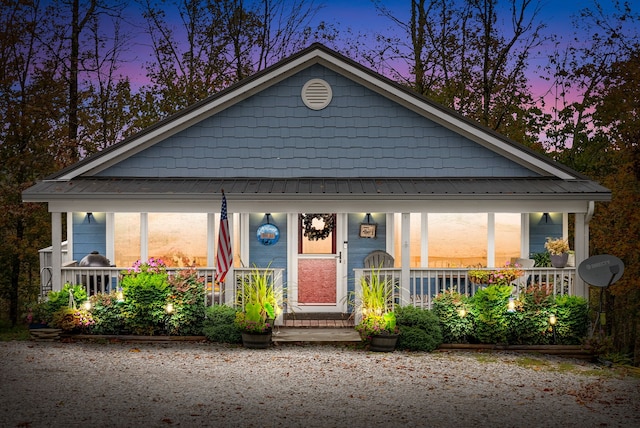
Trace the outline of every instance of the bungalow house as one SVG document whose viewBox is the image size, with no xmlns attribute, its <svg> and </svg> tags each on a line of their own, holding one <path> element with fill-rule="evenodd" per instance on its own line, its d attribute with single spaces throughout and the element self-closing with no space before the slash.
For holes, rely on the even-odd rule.
<svg viewBox="0 0 640 428">
<path fill-rule="evenodd" d="M 575 266 L 589 256 L 589 225 L 596 202 L 610 200 L 610 190 L 572 170 L 415 93 L 318 43 L 160 122 L 35 184 L 23 192 L 24 202 L 46 202 L 52 217 L 52 243 L 43 262 L 44 282 L 56 290 L 66 282 L 81 281 L 89 286 L 116 286 L 118 271 L 150 257 L 161 257 L 174 269 L 194 264 L 210 279 L 215 275 L 215 255 L 223 189 L 226 195 L 234 256 L 232 273 L 244 272 L 252 266 L 272 269 L 285 289 L 288 305 L 298 313 L 347 312 L 347 294 L 363 271 L 365 257 L 376 249 L 387 252 L 394 260 L 387 270 L 402 288 L 399 298 L 402 303 L 425 304 L 424 298 L 450 286 L 469 291 L 469 268 L 503 266 L 506 262 L 544 251 L 545 237 L 567 237 L 570 217 L 574 223 Z M 587 296 L 586 286 L 571 266 L 562 269 L 526 270 L 558 292 Z M 112 267 L 86 268 L 76 263 L 93 250 L 109 258 Z M 215 299 L 231 301 L 234 275 L 230 273 Z M 63 239 L 63 214 L 67 220 Z"/>
</svg>

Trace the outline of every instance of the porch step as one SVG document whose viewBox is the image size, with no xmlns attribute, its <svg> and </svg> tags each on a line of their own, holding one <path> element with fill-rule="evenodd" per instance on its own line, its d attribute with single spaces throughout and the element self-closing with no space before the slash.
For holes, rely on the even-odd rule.
<svg viewBox="0 0 640 428">
<path fill-rule="evenodd" d="M 340 319 L 284 319 L 282 327 L 286 327 L 305 328 L 309 329 L 318 328 L 354 328 L 354 323 L 352 319 L 348 319 L 344 320 Z"/>
<path fill-rule="evenodd" d="M 335 312 L 295 312 L 282 314 L 285 320 L 347 320 L 352 318 L 352 314 L 347 313 Z"/>
<path fill-rule="evenodd" d="M 314 328 L 304 327 L 276 327 L 273 332 L 272 341 L 275 344 L 289 343 L 338 344 L 356 344 L 361 342 L 361 338 L 353 327 L 345 328 L 318 327 Z"/>
</svg>

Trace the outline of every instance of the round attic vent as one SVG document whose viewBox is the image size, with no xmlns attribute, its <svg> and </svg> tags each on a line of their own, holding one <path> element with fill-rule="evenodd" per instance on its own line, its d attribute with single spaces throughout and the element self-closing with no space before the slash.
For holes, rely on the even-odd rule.
<svg viewBox="0 0 640 428">
<path fill-rule="evenodd" d="M 330 85 L 325 81 L 321 79 L 311 79 L 303 86 L 301 95 L 304 103 L 308 108 L 315 110 L 320 110 L 326 107 L 331 102 L 332 96 L 332 91 Z"/>
</svg>

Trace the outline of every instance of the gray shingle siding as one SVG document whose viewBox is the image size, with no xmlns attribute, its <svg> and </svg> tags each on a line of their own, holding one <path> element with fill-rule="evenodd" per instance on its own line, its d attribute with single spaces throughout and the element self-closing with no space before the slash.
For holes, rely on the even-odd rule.
<svg viewBox="0 0 640 428">
<path fill-rule="evenodd" d="M 467 139 L 320 65 L 315 65 L 161 142 L 101 172 L 98 176 L 127 177 L 271 177 L 354 177 L 533 177 L 537 174 Z M 301 98 L 301 88 L 310 78 L 322 78 L 332 86 L 333 100 L 325 109 L 317 111 L 306 108 Z"/>
</svg>

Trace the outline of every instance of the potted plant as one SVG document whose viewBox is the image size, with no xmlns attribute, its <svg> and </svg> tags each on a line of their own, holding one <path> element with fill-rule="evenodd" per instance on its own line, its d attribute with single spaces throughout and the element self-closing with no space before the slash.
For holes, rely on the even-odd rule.
<svg viewBox="0 0 640 428">
<path fill-rule="evenodd" d="M 393 310 L 393 300 L 396 287 L 395 283 L 391 277 L 381 275 L 379 269 L 373 271 L 368 275 L 361 277 L 360 282 L 361 287 L 356 297 L 357 306 L 355 311 L 361 315 L 361 319 L 355 327 L 364 342 L 369 345 L 369 351 L 388 352 L 395 350 L 399 332 L 396 323 L 396 316 Z"/>
<path fill-rule="evenodd" d="M 568 241 L 560 238 L 554 238 L 548 237 L 545 243 L 545 248 L 549 253 L 552 266 L 558 268 L 562 268 L 566 266 L 568 260 L 569 252 L 570 248 L 569 247 Z"/>
<path fill-rule="evenodd" d="M 248 348 L 266 348 L 271 344 L 272 327 L 275 319 L 281 311 L 280 303 L 281 299 L 279 293 L 274 287 L 272 274 L 268 268 L 261 271 L 255 265 L 250 274 L 242 277 L 237 295 L 237 306 L 242 309 L 237 313 L 235 322 L 241 333 L 244 346 Z"/>
</svg>

